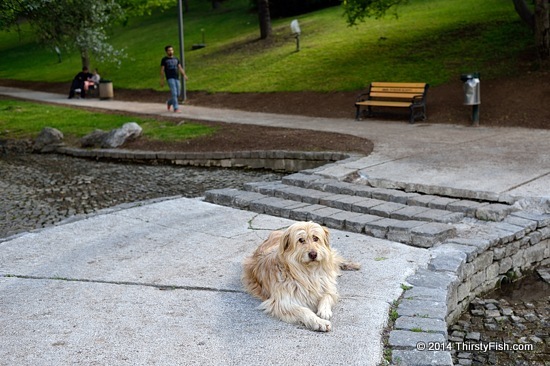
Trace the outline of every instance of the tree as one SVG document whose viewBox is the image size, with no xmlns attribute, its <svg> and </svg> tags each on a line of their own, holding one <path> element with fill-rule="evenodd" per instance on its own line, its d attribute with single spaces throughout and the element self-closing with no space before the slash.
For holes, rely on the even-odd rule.
<svg viewBox="0 0 550 366">
<path fill-rule="evenodd" d="M 534 11 L 529 5 L 527 0 L 512 0 L 516 11 L 522 20 L 533 30 L 537 49 L 538 55 L 542 62 L 548 62 L 550 59 L 550 33 L 549 0 L 533 0 L 534 4 Z M 344 12 L 349 25 L 355 25 L 358 21 L 362 21 L 366 18 L 372 17 L 379 18 L 383 16 L 392 8 L 397 15 L 397 6 L 407 2 L 407 0 L 343 0 Z"/>
<path fill-rule="evenodd" d="M 61 0 L 3 0 L 0 4 L 0 30 L 20 29 L 20 24 L 23 20 L 29 23 L 39 43 L 52 48 L 77 49 L 80 54 L 83 66 L 89 67 L 89 58 L 92 53 L 98 61 L 120 62 L 121 58 L 125 56 L 123 49 L 117 49 L 108 43 L 109 30 L 116 24 L 125 22 L 129 14 L 134 15 L 142 14 L 149 11 L 155 7 L 166 7 L 169 0 L 73 0 L 69 1 Z"/>
<path fill-rule="evenodd" d="M 2 29 L 19 28 L 19 22 L 23 20 L 27 21 L 33 30 L 37 40 L 45 46 L 79 50 L 83 66 L 89 67 L 89 56 L 91 52 L 99 61 L 110 60 L 118 61 L 123 55 L 123 50 L 117 50 L 111 45 L 107 43 L 108 36 L 107 31 L 112 25 L 122 20 L 125 14 L 121 7 L 113 0 L 79 0 L 67 1 L 29 0 L 25 1 L 11 0 L 5 0 L 0 7 L 2 21 L 0 25 Z"/>
<path fill-rule="evenodd" d="M 550 60 L 550 31 L 549 0 L 534 0 L 534 11 L 525 0 L 513 0 L 514 6 L 517 13 L 527 26 L 533 30 L 535 37 L 535 43 L 538 53 L 539 58 L 544 62 Z"/>
<path fill-rule="evenodd" d="M 272 33 L 271 21 L 269 9 L 269 0 L 258 0 L 258 13 L 260 28 L 260 38 L 265 39 L 269 37 Z"/>
</svg>

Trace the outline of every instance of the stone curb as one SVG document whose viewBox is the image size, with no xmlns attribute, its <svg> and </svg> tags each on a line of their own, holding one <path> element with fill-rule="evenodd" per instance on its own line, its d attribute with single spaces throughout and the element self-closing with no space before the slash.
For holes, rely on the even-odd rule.
<svg viewBox="0 0 550 366">
<path fill-rule="evenodd" d="M 292 172 L 323 166 L 328 163 L 350 159 L 355 160 L 361 156 L 338 152 L 310 152 L 277 150 L 265 151 L 209 152 L 174 152 L 160 151 L 156 152 L 119 149 L 85 149 L 69 147 L 59 147 L 54 151 L 57 153 L 80 158 L 114 160 L 142 162 L 153 162 L 188 166 L 207 167 L 264 169 L 277 171 Z"/>
</svg>

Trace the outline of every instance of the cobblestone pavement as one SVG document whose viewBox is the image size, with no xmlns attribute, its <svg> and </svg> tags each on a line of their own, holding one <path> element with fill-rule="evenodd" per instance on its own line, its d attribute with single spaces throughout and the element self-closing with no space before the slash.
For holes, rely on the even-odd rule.
<svg viewBox="0 0 550 366">
<path fill-rule="evenodd" d="M 0 156 L 0 239 L 34 229 L 50 226 L 72 216 L 91 214 L 99 210 L 122 204 L 164 197 L 178 196 L 189 197 L 201 197 L 206 190 L 227 187 L 239 188 L 245 182 L 268 181 L 281 179 L 281 174 L 265 171 L 192 168 L 178 166 L 123 164 L 71 158 L 57 155 L 14 154 Z"/>
<path fill-rule="evenodd" d="M 463 314 L 458 322 L 449 329 L 449 340 L 453 346 L 453 361 L 455 365 L 503 365 L 526 366 L 545 366 L 550 365 L 550 285 L 544 282 L 534 274 L 532 274 L 514 284 L 505 286 L 500 291 L 490 294 L 484 298 L 477 298 L 471 303 L 469 312 Z"/>
</svg>

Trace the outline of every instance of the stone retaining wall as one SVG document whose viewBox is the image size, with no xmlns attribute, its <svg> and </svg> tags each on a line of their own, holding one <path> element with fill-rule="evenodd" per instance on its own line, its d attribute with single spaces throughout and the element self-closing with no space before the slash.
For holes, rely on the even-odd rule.
<svg viewBox="0 0 550 366">
<path fill-rule="evenodd" d="M 486 293 L 499 285 L 501 281 L 510 281 L 522 276 L 522 273 L 540 266 L 550 264 L 550 219 L 546 216 L 539 216 L 523 212 L 517 212 L 512 214 L 506 220 L 520 225 L 505 225 L 510 231 L 496 231 L 492 233 L 500 235 L 484 239 L 457 239 L 446 242 L 439 246 L 432 249 L 432 257 L 428 269 L 436 272 L 453 273 L 457 280 L 450 282 L 447 305 L 448 309 L 446 321 L 449 325 L 455 322 L 476 296 Z"/>
<path fill-rule="evenodd" d="M 413 287 L 405 291 L 396 311 L 399 316 L 389 337 L 388 343 L 392 350 L 392 360 L 396 364 L 418 365 L 437 361 L 437 365 L 452 365 L 450 350 L 457 349 L 452 342 L 463 342 L 463 339 L 447 339 L 447 327 L 455 323 L 463 312 L 467 310 L 473 299 L 494 289 L 503 281 L 511 281 L 521 277 L 523 273 L 538 267 L 550 265 L 550 215 L 519 211 L 511 214 L 501 222 L 489 224 L 486 232 L 477 233 L 476 237 L 471 239 L 459 238 L 451 239 L 430 249 L 432 257 L 426 269 L 421 269 L 406 280 Z M 423 350 L 418 348 L 420 344 L 427 347 Z"/>
<path fill-rule="evenodd" d="M 238 168 L 263 169 L 286 172 L 294 172 L 318 167 L 333 162 L 349 158 L 348 154 L 337 152 L 302 152 L 277 150 L 273 151 L 250 151 L 228 152 L 155 152 L 115 149 L 85 149 L 62 147 L 55 152 L 75 157 L 138 162 L 156 162 L 187 166 L 204 167 Z"/>
</svg>

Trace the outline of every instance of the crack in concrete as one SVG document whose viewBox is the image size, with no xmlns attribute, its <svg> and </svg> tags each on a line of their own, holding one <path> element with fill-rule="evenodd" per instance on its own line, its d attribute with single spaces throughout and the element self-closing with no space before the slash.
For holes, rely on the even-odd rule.
<svg viewBox="0 0 550 366">
<path fill-rule="evenodd" d="M 529 184 L 534 181 L 538 180 L 546 176 L 550 175 L 550 172 L 546 172 L 546 173 L 540 175 L 516 185 L 509 188 L 503 191 L 504 192 L 509 192 L 513 190 L 523 186 Z"/>
<path fill-rule="evenodd" d="M 4 278 L 11 278 L 35 280 L 46 280 L 57 281 L 74 282 L 89 283 L 104 284 L 117 285 L 130 286 L 153 287 L 163 291 L 174 290 L 201 291 L 231 293 L 245 293 L 244 291 L 240 290 L 217 288 L 202 286 L 193 286 L 171 285 L 163 285 L 126 281 L 114 281 L 100 280 L 84 279 L 68 278 L 56 277 L 36 276 L 5 274 L 0 276 Z"/>
<path fill-rule="evenodd" d="M 248 229 L 254 231 L 272 231 L 283 230 L 287 228 L 289 226 L 287 225 L 283 226 L 279 228 L 273 229 L 272 228 L 268 228 L 254 227 L 254 220 L 255 220 L 260 216 L 264 214 L 256 214 L 247 222 L 248 226 Z"/>
</svg>

